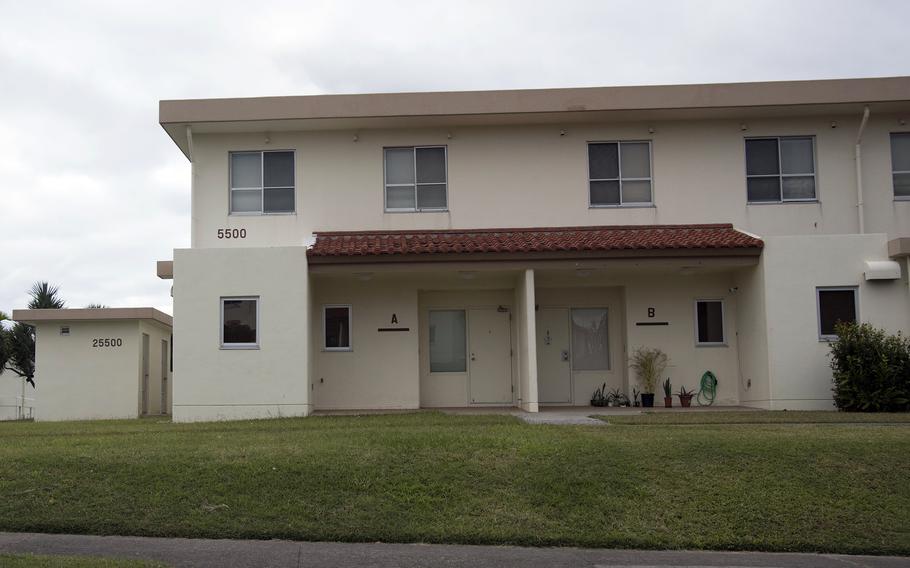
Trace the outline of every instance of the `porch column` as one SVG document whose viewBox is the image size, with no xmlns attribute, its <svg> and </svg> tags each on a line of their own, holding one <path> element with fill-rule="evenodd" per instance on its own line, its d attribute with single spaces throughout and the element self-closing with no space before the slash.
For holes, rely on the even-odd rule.
<svg viewBox="0 0 910 568">
<path fill-rule="evenodd" d="M 538 412 L 538 393 L 536 343 L 536 322 L 535 275 L 533 269 L 527 269 L 519 276 L 516 288 L 518 299 L 517 304 L 518 326 L 519 337 L 518 338 L 519 374 L 520 391 L 519 404 L 522 409 L 528 412 Z"/>
</svg>

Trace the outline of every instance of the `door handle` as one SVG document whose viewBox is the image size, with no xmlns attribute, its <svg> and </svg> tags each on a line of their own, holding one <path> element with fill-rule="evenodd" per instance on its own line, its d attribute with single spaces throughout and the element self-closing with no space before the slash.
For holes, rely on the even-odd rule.
<svg viewBox="0 0 910 568">
<path fill-rule="evenodd" d="M 474 353 L 471 353 L 471 358 L 470 356 L 471 361 L 475 361 L 476 360 L 475 355 Z"/>
<path fill-rule="evenodd" d="M 569 361 L 569 351 L 567 350 L 562 350 L 561 353 L 561 360 L 565 362 L 565 361 Z"/>
</svg>

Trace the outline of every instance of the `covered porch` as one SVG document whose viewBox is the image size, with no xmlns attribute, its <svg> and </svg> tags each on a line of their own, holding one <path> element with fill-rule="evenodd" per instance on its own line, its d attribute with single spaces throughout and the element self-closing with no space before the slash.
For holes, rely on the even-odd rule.
<svg viewBox="0 0 910 568">
<path fill-rule="evenodd" d="M 715 405 L 739 405 L 742 376 L 738 320 L 742 311 L 739 290 L 754 278 L 762 242 L 725 225 L 675 227 L 608 227 L 502 231 L 390 233 L 321 233 L 308 255 L 312 314 L 312 401 L 315 411 L 372 410 L 407 410 L 421 408 L 518 409 L 533 413 L 545 408 L 589 407 L 592 392 L 600 387 L 632 397 L 636 382 L 628 369 L 628 354 L 638 346 L 657 347 L 668 353 L 672 362 L 667 371 L 675 388 L 697 389 L 701 374 L 710 369 L 719 379 Z"/>
</svg>

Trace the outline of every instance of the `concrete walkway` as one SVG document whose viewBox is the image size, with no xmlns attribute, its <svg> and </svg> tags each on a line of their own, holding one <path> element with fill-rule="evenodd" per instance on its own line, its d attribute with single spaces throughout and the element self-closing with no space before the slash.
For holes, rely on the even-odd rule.
<svg viewBox="0 0 910 568">
<path fill-rule="evenodd" d="M 698 412 L 764 412 L 764 410 L 740 406 L 696 406 L 689 408 L 681 408 L 677 406 L 672 408 L 656 407 L 646 409 L 639 407 L 544 406 L 538 413 L 527 412 L 515 407 L 470 407 L 404 410 L 364 410 L 316 411 L 313 416 L 335 416 L 401 414 L 437 411 L 454 415 L 509 415 L 517 417 L 531 424 L 583 425 L 596 426 L 604 426 L 608 423 L 590 416 L 626 416 L 639 415 L 645 412 L 651 413 Z"/>
<path fill-rule="evenodd" d="M 815 568 L 892 568 L 910 566 L 910 558 L 802 554 L 673 551 L 641 551 L 564 548 L 533 548 L 486 546 L 387 544 L 304 543 L 283 541 L 199 540 L 132 537 L 109 537 L 20 533 L 0 533 L 0 553 L 26 553 L 87 556 L 154 560 L 176 567 L 212 568 L 292 567 L 352 568 L 357 567 L 394 568 L 439 567 L 478 568 L 520 566 L 524 568 L 690 567 Z"/>
</svg>

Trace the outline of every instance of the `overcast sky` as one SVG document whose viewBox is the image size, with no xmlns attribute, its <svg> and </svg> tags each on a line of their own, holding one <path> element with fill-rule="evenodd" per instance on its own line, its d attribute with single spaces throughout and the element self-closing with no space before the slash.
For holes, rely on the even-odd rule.
<svg viewBox="0 0 910 568">
<path fill-rule="evenodd" d="M 158 99 L 428 90 L 486 89 L 775 80 L 910 75 L 910 1 L 675 1 L 455 1 L 289 2 L 243 1 L 65 2 L 0 0 L 0 311 L 25 306 L 27 288 L 38 279 L 58 284 L 70 308 L 93 302 L 116 306 L 154 306 L 171 313 L 170 282 L 155 278 L 155 260 L 172 258 L 172 249 L 189 245 L 189 164 L 156 123 Z"/>
</svg>

